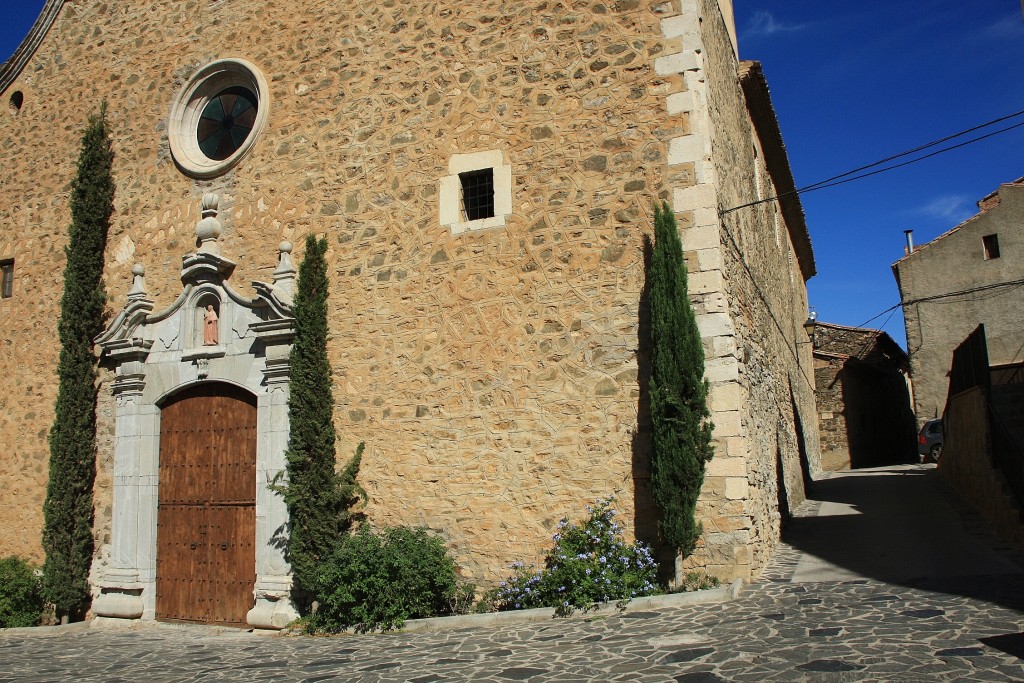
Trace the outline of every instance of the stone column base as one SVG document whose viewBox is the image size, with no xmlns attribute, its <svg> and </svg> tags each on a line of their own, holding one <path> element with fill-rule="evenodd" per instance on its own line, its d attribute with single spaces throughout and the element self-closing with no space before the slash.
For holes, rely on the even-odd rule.
<svg viewBox="0 0 1024 683">
<path fill-rule="evenodd" d="M 266 596 L 257 598 L 256 604 L 247 614 L 247 622 L 252 628 L 280 630 L 284 628 L 300 617 L 291 600 L 286 597 L 275 597 Z"/>
<path fill-rule="evenodd" d="M 142 589 L 108 588 L 102 588 L 101 595 L 97 597 L 92 606 L 93 611 L 96 616 L 123 619 L 138 619 L 142 617 L 144 610 L 144 605 L 141 595 Z"/>
</svg>

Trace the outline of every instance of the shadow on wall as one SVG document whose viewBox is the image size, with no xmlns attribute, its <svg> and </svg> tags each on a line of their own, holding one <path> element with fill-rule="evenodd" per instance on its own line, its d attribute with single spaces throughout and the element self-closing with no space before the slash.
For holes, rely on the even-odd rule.
<svg viewBox="0 0 1024 683">
<path fill-rule="evenodd" d="M 789 391 L 792 414 L 793 414 L 795 435 L 796 436 L 802 488 L 799 500 L 795 500 L 795 497 L 791 494 L 788 499 L 798 504 L 811 496 L 811 490 L 814 484 L 805 440 L 804 425 L 797 403 L 791 377 L 789 383 Z"/>
<path fill-rule="evenodd" d="M 635 537 L 651 547 L 663 573 L 674 567 L 674 552 L 661 543 L 658 528 L 660 514 L 653 500 L 650 475 L 650 463 L 652 443 L 649 386 L 651 375 L 652 347 L 650 297 L 650 284 L 646 278 L 653 253 L 653 242 L 645 234 L 643 246 L 643 258 L 645 279 L 638 306 L 638 319 L 637 359 L 639 394 L 637 412 L 637 427 L 632 440 L 632 469 L 635 525 L 634 530 Z M 671 577 L 666 574 L 658 577 L 664 581 Z"/>
<path fill-rule="evenodd" d="M 898 373 L 883 373 L 868 367 L 859 367 L 853 362 L 847 362 L 842 369 L 842 392 L 850 466 L 854 469 L 916 462 L 916 421 L 910 406 L 910 398 L 906 383 Z"/>
<path fill-rule="evenodd" d="M 973 510 L 956 497 L 934 467 L 883 468 L 844 473 L 815 481 L 812 499 L 823 503 L 821 516 L 792 518 L 784 531 L 783 540 L 812 557 L 802 559 L 794 578 L 795 582 L 868 578 L 910 587 L 985 600 L 1018 610 L 1024 610 L 1024 567 L 1009 558 L 1015 550 L 998 542 Z"/>
</svg>

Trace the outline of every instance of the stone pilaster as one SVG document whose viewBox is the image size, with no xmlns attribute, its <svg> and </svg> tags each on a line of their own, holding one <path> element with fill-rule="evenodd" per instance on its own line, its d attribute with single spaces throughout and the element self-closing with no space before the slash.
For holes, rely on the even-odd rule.
<svg viewBox="0 0 1024 683">
<path fill-rule="evenodd" d="M 662 34 L 676 43 L 680 50 L 655 60 L 655 71 L 662 76 L 678 75 L 686 89 L 667 95 L 666 106 L 669 116 L 685 116 L 689 121 L 688 132 L 669 141 L 668 162 L 670 170 L 692 166 L 694 184 L 672 188 L 672 208 L 680 219 L 680 233 L 688 268 L 689 291 L 705 351 L 705 375 L 709 383 L 709 406 L 714 424 L 715 456 L 707 467 L 701 513 L 706 528 L 700 544 L 690 563 L 710 568 L 720 564 L 735 565 L 734 573 L 746 579 L 750 569 L 750 539 L 737 536 L 736 529 L 748 530 L 750 523 L 743 502 L 749 497 L 747 452 L 741 409 L 748 393 L 740 380 L 740 358 L 736 328 L 730 311 L 723 248 L 724 233 L 720 218 L 719 181 L 713 160 L 713 126 L 711 118 L 708 76 L 704 71 L 706 49 L 702 23 L 703 4 L 698 0 L 680 0 L 680 14 L 661 20 Z M 729 563 L 719 559 L 730 555 Z M 676 573 L 685 571 L 681 563 Z"/>
<path fill-rule="evenodd" d="M 283 554 L 288 536 L 288 512 L 282 496 L 271 489 L 275 479 L 286 467 L 285 454 L 289 437 L 288 395 L 291 341 L 294 332 L 292 319 L 256 323 L 252 327 L 256 335 L 265 344 L 266 362 L 264 373 L 267 391 L 258 398 L 257 478 L 256 495 L 256 564 L 255 605 L 246 616 L 249 626 L 263 629 L 282 629 L 300 616 L 290 598 L 292 581 L 291 569 Z"/>
<path fill-rule="evenodd" d="M 130 339 L 107 346 L 108 357 L 117 365 L 112 390 L 116 401 L 111 562 L 99 578 L 100 594 L 94 602 L 93 609 L 97 616 L 134 619 L 155 614 L 155 570 L 158 436 L 155 432 L 158 416 L 155 406 L 145 406 L 142 396 L 145 385 L 145 361 L 153 342 Z"/>
</svg>

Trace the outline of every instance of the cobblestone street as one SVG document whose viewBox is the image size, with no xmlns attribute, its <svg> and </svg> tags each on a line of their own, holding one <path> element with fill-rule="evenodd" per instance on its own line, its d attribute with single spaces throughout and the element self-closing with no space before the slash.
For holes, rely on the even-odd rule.
<svg viewBox="0 0 1024 683">
<path fill-rule="evenodd" d="M 866 577 L 855 580 L 794 582 L 807 560 L 807 549 L 784 544 L 759 583 L 746 587 L 735 602 L 620 613 L 592 618 L 574 618 L 524 625 L 417 633 L 320 638 L 257 635 L 242 631 L 161 625 L 133 630 L 78 629 L 47 635 L 13 631 L 0 636 L 0 680 L 9 681 L 309 681 L 632 681 L 991 681 L 1024 680 L 1024 577 L 1019 572 L 996 575 L 936 575 L 891 582 Z M 967 509 L 957 510 L 973 540 L 997 546 Z M 924 475 L 913 484 L 935 496 L 943 495 L 937 478 L 920 469 Z M 802 519 L 813 519 L 822 514 L 820 501 L 801 507 Z M 1001 553 L 1008 563 L 1017 558 L 1005 547 Z"/>
</svg>

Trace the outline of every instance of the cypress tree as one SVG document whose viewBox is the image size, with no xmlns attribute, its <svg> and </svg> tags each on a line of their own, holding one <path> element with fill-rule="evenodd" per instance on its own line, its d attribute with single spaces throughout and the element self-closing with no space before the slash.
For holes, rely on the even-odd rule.
<svg viewBox="0 0 1024 683">
<path fill-rule="evenodd" d="M 361 500 L 365 500 L 365 493 L 356 482 L 363 447 L 360 443 L 353 458 L 340 473 L 335 470 L 335 450 L 336 434 L 333 423 L 333 405 L 331 371 L 327 354 L 327 311 L 328 281 L 325 255 L 328 242 L 307 235 L 305 257 L 299 269 L 297 291 L 294 302 L 295 336 L 290 356 L 291 374 L 289 401 L 290 435 L 287 453 L 287 483 L 278 487 L 288 507 L 290 518 L 290 536 L 288 544 L 288 559 L 292 566 L 294 595 L 300 610 L 307 611 L 314 597 L 318 564 L 331 554 L 339 538 L 348 531 L 355 517 L 351 509 Z"/>
<path fill-rule="evenodd" d="M 659 526 L 663 542 L 685 555 L 691 554 L 702 529 L 695 516 L 696 505 L 703 482 L 705 464 L 712 456 L 710 413 L 707 406 L 708 383 L 704 378 L 704 353 L 694 313 L 688 297 L 687 272 L 674 216 L 666 202 L 661 207 L 655 206 L 655 244 L 649 267 L 652 349 L 652 365 L 649 389 L 652 430 L 651 478 L 653 499 L 661 514 Z"/>
<path fill-rule="evenodd" d="M 61 620 L 82 618 L 89 602 L 88 578 L 93 554 L 93 487 L 96 471 L 96 360 L 93 350 L 93 339 L 103 330 L 105 295 L 102 279 L 104 254 L 113 207 L 114 183 L 111 171 L 113 156 L 103 104 L 98 115 L 91 117 L 83 138 L 70 200 L 71 220 L 58 328 L 61 347 L 58 368 L 59 382 L 54 421 L 49 438 L 50 455 L 47 494 L 44 506 L 43 546 L 46 556 L 43 572 L 44 593 Z"/>
</svg>

